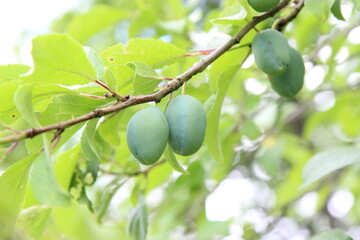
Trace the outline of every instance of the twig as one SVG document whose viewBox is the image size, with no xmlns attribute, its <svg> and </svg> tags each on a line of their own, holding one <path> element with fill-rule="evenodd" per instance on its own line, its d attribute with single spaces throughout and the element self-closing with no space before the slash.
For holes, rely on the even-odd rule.
<svg viewBox="0 0 360 240">
<path fill-rule="evenodd" d="M 278 31 L 282 31 L 286 24 L 290 22 L 297 17 L 297 16 L 303 7 L 304 5 L 304 1 L 306 0 L 299 0 L 298 2 L 289 15 L 286 16 L 277 20 L 274 24 L 274 28 L 278 30 Z"/>
<path fill-rule="evenodd" d="M 186 84 L 185 82 L 182 86 L 181 93 L 183 95 L 187 94 L 186 93 Z"/>
<path fill-rule="evenodd" d="M 211 49 L 209 50 L 197 50 L 193 52 L 188 53 L 181 56 L 182 57 L 197 56 L 204 55 L 208 55 L 212 53 L 215 49 Z"/>
<path fill-rule="evenodd" d="M 159 161 L 152 165 L 148 168 L 147 169 L 134 172 L 130 173 L 124 173 L 130 177 L 133 176 L 144 175 L 146 176 L 151 170 L 157 166 L 162 164 L 165 163 L 166 160 L 165 159 L 161 159 L 163 160 Z"/>
<path fill-rule="evenodd" d="M 13 150 L 15 149 L 19 142 L 19 140 L 17 140 L 12 143 L 12 144 L 7 150 L 5 154 L 6 157 L 10 155 Z"/>
<path fill-rule="evenodd" d="M 146 77 L 160 80 L 169 81 L 173 80 L 173 78 L 166 77 L 152 76 L 148 76 Z"/>
<path fill-rule="evenodd" d="M 157 92 L 143 96 L 128 96 L 122 97 L 119 102 L 114 105 L 98 109 L 84 115 L 72 119 L 38 128 L 33 128 L 21 131 L 16 134 L 0 138 L 0 143 L 7 143 L 26 138 L 31 138 L 43 133 L 56 129 L 65 129 L 76 124 L 96 118 L 99 118 L 108 114 L 117 112 L 131 106 L 153 101 L 155 102 L 159 102 L 166 96 L 180 87 L 194 76 L 203 71 L 213 62 L 230 49 L 241 41 L 246 34 L 254 28 L 257 24 L 274 15 L 287 5 L 290 0 L 282 0 L 279 5 L 271 10 L 260 15 L 256 16 L 235 35 L 224 44 L 196 63 L 186 71 L 167 83 Z"/>
<path fill-rule="evenodd" d="M 94 99 L 98 99 L 105 100 L 109 98 L 105 96 L 100 96 L 94 95 L 83 93 L 79 93 L 79 95 L 86 97 L 92 98 Z"/>
<path fill-rule="evenodd" d="M 117 93 L 112 91 L 108 86 L 103 83 L 99 82 L 101 81 L 95 80 L 94 81 L 94 82 L 104 88 L 111 93 L 112 93 L 113 96 L 119 95 Z"/>
</svg>

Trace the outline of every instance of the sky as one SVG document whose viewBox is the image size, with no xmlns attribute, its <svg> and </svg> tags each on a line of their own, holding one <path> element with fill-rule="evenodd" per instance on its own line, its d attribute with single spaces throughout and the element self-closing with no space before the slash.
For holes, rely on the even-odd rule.
<svg viewBox="0 0 360 240">
<path fill-rule="evenodd" d="M 31 46 L 31 39 L 36 36 L 42 34 L 47 33 L 52 20 L 53 20 L 59 17 L 65 12 L 71 9 L 74 9 L 80 5 L 81 0 L 63 0 L 59 1 L 55 0 L 0 0 L 0 31 L 1 35 L 0 40 L 0 64 L 20 63 L 31 64 L 31 58 L 30 54 Z M 16 47 L 20 44 L 22 46 L 20 50 L 20 58 L 16 51 Z"/>
</svg>

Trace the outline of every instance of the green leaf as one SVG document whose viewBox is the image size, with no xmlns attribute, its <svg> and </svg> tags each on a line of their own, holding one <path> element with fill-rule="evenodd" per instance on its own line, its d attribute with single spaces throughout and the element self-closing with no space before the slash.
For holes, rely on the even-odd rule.
<svg viewBox="0 0 360 240">
<path fill-rule="evenodd" d="M 124 47 L 121 43 L 113 46 L 107 49 L 100 54 L 106 66 L 116 66 L 120 64 L 126 64 L 130 62 L 143 62 L 155 68 L 159 68 L 174 62 L 180 59 L 182 59 L 181 56 L 185 55 L 187 51 L 180 49 L 174 45 L 160 40 L 154 39 L 146 39 L 134 38 L 129 40 L 128 45 Z"/>
<path fill-rule="evenodd" d="M 253 120 L 249 119 L 246 119 L 242 124 L 241 129 L 241 133 L 247 137 L 252 140 L 255 140 L 261 136 L 261 132 L 257 125 L 255 124 Z"/>
<path fill-rule="evenodd" d="M 68 86 L 88 83 L 96 79 L 96 72 L 80 44 L 67 35 L 54 34 L 37 37 L 33 39 L 33 44 L 32 55 L 34 63 L 34 69 L 28 74 L 21 78 L 22 82 L 34 84 L 55 84 L 68 85 Z"/>
<path fill-rule="evenodd" d="M 335 1 L 332 7 L 331 6 L 331 11 L 334 16 L 338 19 L 341 20 L 345 20 L 345 19 L 342 14 L 341 7 L 341 0 L 335 0 Z"/>
<path fill-rule="evenodd" d="M 257 162 L 262 169 L 273 178 L 277 177 L 281 169 L 281 162 L 283 154 L 284 142 L 277 139 L 271 139 L 269 144 L 268 142 L 267 144 L 268 139 L 266 140 L 264 144 L 265 146 L 260 150 L 262 151 L 260 155 L 257 160 Z"/>
<path fill-rule="evenodd" d="M 152 39 L 144 39 L 137 38 L 133 39 L 130 39 L 128 44 L 126 47 L 126 51 L 135 57 L 140 58 L 131 60 L 136 61 L 144 62 L 148 64 L 153 66 L 160 67 L 171 63 L 177 60 L 177 58 L 187 53 L 183 50 L 178 48 L 174 45 L 160 40 Z"/>
<path fill-rule="evenodd" d="M 339 147 L 327 151 L 321 152 L 315 155 L 308 161 L 303 170 L 302 179 L 303 177 L 303 182 L 302 189 L 317 181 L 323 177 L 335 171 L 347 166 L 360 162 L 360 149 L 355 147 Z"/>
<path fill-rule="evenodd" d="M 127 229 L 130 236 L 135 240 L 145 240 L 146 238 L 148 227 L 148 220 L 146 207 L 144 203 L 144 200 L 142 196 L 140 196 L 139 202 L 135 208 L 130 214 L 128 227 Z"/>
<path fill-rule="evenodd" d="M 176 157 L 171 148 L 167 144 L 164 154 L 168 163 L 170 164 L 173 169 L 183 174 L 187 175 L 190 173 L 184 169 L 179 163 L 176 158 Z"/>
<path fill-rule="evenodd" d="M 32 101 L 32 86 L 28 84 L 26 85 L 21 85 L 17 90 L 14 97 L 14 101 L 17 108 L 20 113 L 24 119 L 28 122 L 30 126 L 34 128 L 38 128 L 41 127 L 41 126 L 37 119 L 33 110 Z"/>
<path fill-rule="evenodd" d="M 220 144 L 219 132 L 220 116 L 221 112 L 222 104 L 224 100 L 226 93 L 233 78 L 241 66 L 236 65 L 231 67 L 226 71 L 221 74 L 218 79 L 217 86 L 217 90 L 215 100 L 208 114 L 208 122 L 206 131 L 205 140 L 209 150 L 216 160 L 222 163 L 224 159 Z"/>
<path fill-rule="evenodd" d="M 128 63 L 137 62 L 141 62 L 155 68 L 160 68 L 164 66 L 183 59 L 182 56 L 187 53 L 173 45 L 160 40 L 152 39 L 144 39 L 136 38 L 134 39 L 130 39 L 126 47 L 121 43 L 115 45 L 103 51 L 100 55 L 104 63 L 113 73 L 118 87 L 117 91 L 123 91 L 122 86 L 127 84 L 130 85 L 128 81 L 133 77 L 133 72 L 131 65 L 127 65 Z M 153 79 L 146 79 L 153 84 L 146 85 L 144 90 L 141 86 L 140 91 L 148 92 L 153 90 L 153 87 L 158 80 Z M 128 92 L 124 92 L 124 94 L 128 94 Z M 152 76 L 156 76 L 153 73 Z"/>
<path fill-rule="evenodd" d="M 105 66 L 109 69 L 114 76 L 114 79 L 117 86 L 115 90 L 122 90 L 121 85 L 125 83 L 130 83 L 130 81 L 133 76 L 133 72 L 130 67 L 126 65 L 129 62 L 137 60 L 132 54 L 126 52 L 124 45 L 121 43 L 119 43 L 110 47 L 103 51 L 100 55 L 103 61 Z M 124 92 L 124 94 L 128 94 L 128 92 Z M 106 74 L 109 74 L 105 71 L 105 75 Z M 109 76 L 107 75 L 107 80 Z"/>
<path fill-rule="evenodd" d="M 0 86 L 0 101 L 1 105 L 0 110 L 0 120 L 5 123 L 8 124 L 12 123 L 17 119 L 18 119 L 20 114 L 19 113 L 15 106 L 14 100 L 14 96 L 16 91 L 19 86 L 20 83 L 17 81 L 10 81 L 12 82 L 7 82 L 1 85 Z"/>
<path fill-rule="evenodd" d="M 159 84 L 162 80 L 161 79 L 157 79 L 158 74 L 155 72 L 151 66 L 145 63 L 141 62 L 132 62 L 127 65 L 129 66 L 134 70 L 133 85 L 134 94 L 144 94 L 142 95 L 148 94 L 153 92 L 153 91 Z"/>
<path fill-rule="evenodd" d="M 68 28 L 66 32 L 79 42 L 83 43 L 87 40 L 92 36 L 96 34 L 110 26 L 113 25 L 122 20 L 128 19 L 132 13 L 128 10 L 115 8 L 105 5 L 95 5 L 91 10 L 84 14 L 77 16 L 70 22 Z"/>
<path fill-rule="evenodd" d="M 101 221 L 108 209 L 111 201 L 116 192 L 126 183 L 126 178 L 124 181 L 120 182 L 117 180 L 115 181 L 119 182 L 115 184 L 111 184 L 107 189 L 104 194 L 101 198 L 100 204 L 98 208 L 98 221 Z"/>
<path fill-rule="evenodd" d="M 308 11 L 309 11 L 322 22 L 326 21 L 326 20 L 329 16 L 331 11 L 330 11 L 335 1 L 336 0 L 305 0 L 305 6 Z"/>
<path fill-rule="evenodd" d="M 54 167 L 55 174 L 58 182 L 61 187 L 65 190 L 68 190 L 70 185 L 71 179 L 77 163 L 78 163 L 80 156 L 80 144 L 75 144 L 74 143 L 73 148 L 61 153 L 57 158 Z M 68 140 L 72 142 L 72 139 Z"/>
<path fill-rule="evenodd" d="M 116 79 L 114 74 L 109 67 L 104 67 L 104 75 L 106 84 L 109 88 L 109 89 L 113 91 L 117 91 L 117 86 Z"/>
<path fill-rule="evenodd" d="M 32 207 L 24 210 L 21 212 L 17 221 L 17 228 L 19 228 L 26 232 L 28 236 L 29 236 L 33 239 L 41 239 L 41 235 L 42 235 L 47 225 L 51 211 L 51 209 L 47 207 L 41 206 L 35 206 L 37 207 Z"/>
<path fill-rule="evenodd" d="M 353 0 L 353 2 L 358 11 L 360 11 L 360 0 Z"/>
<path fill-rule="evenodd" d="M 10 64 L 8 65 L 0 65 L 0 84 L 11 81 L 16 80 L 18 80 L 21 74 L 23 74 L 29 71 L 30 69 L 30 67 L 26 65 L 18 64 Z"/>
<path fill-rule="evenodd" d="M 46 125 L 63 121 L 70 119 L 74 117 L 80 116 L 90 112 L 106 104 L 110 100 L 104 100 L 89 98 L 81 96 L 75 95 L 64 95 L 62 96 L 54 97 L 51 104 L 48 105 L 46 109 L 42 114 L 41 124 Z"/>
<path fill-rule="evenodd" d="M 101 58 L 100 57 L 96 52 L 95 50 L 89 47 L 85 46 L 83 46 L 84 51 L 86 54 L 89 60 L 93 66 L 96 72 L 96 80 L 103 81 L 104 81 L 104 65 Z"/>
<path fill-rule="evenodd" d="M 99 226 L 96 222 L 93 214 L 89 210 L 87 206 L 79 203 L 75 201 L 71 201 L 71 204 L 67 207 L 63 207 L 53 208 L 51 216 L 52 216 L 52 220 L 55 224 L 56 229 L 64 236 L 68 239 L 85 240 L 97 240 L 104 239 L 104 236 L 100 230 Z M 111 239 L 117 239 L 115 238 L 108 238 Z"/>
<path fill-rule="evenodd" d="M 56 179 L 53 168 L 49 151 L 49 145 L 45 135 L 42 135 L 44 147 L 44 152 L 40 154 L 38 158 L 34 161 L 33 168 L 31 174 L 31 182 L 32 190 L 36 198 L 40 203 L 45 204 L 52 206 L 65 206 L 69 204 L 69 197 L 60 187 Z"/>
<path fill-rule="evenodd" d="M 85 176 L 87 177 L 89 182 L 86 182 L 86 184 L 91 184 L 96 180 L 98 171 L 99 169 L 100 157 L 97 151 L 95 144 L 95 139 L 96 127 L 99 120 L 100 119 L 92 119 L 87 122 L 83 133 L 81 139 L 81 147 L 84 157 L 86 160 L 86 173 L 91 175 Z"/>
<path fill-rule="evenodd" d="M 0 177 L 0 188 L 2 192 L 0 199 L 0 222 L 1 226 L 0 233 L 0 239 L 13 239 L 12 237 L 14 229 L 14 225 L 16 221 L 18 215 L 23 206 L 24 202 L 26 189 L 30 167 L 32 163 L 38 154 L 34 154 L 27 157 L 17 162 L 8 168 Z"/>
<path fill-rule="evenodd" d="M 13 81 L 2 84 L 0 88 L 0 100 L 1 104 L 0 113 L 0 118 L 3 122 L 8 124 L 13 122 L 19 119 L 20 115 L 14 101 L 16 92 L 20 85 L 20 81 Z M 71 93 L 74 94 L 74 91 L 60 86 L 54 85 L 48 85 L 44 86 L 40 85 L 34 85 L 32 86 L 28 86 L 29 89 L 32 88 L 31 99 L 34 111 L 42 112 L 47 106 L 50 103 L 53 96 L 67 94 Z M 23 106 L 19 100 L 19 108 L 24 108 L 27 106 Z M 24 104 L 31 104 L 30 101 Z M 20 100 L 24 97 L 20 95 Z M 11 99 L 11 101 L 8 100 Z"/>
<path fill-rule="evenodd" d="M 343 232 L 339 230 L 330 230 L 328 231 L 322 232 L 310 238 L 309 240 L 353 240 L 352 238 L 347 235 Z"/>
<path fill-rule="evenodd" d="M 210 21 L 214 24 L 239 24 L 243 23 L 247 15 L 247 11 L 245 9 L 239 2 L 235 1 L 232 5 L 226 7 L 220 14 L 218 18 L 212 20 Z"/>
<path fill-rule="evenodd" d="M 124 44 L 120 42 L 120 43 L 117 44 L 109 47 L 100 53 L 100 57 L 103 59 L 104 63 L 108 63 L 105 65 L 110 65 L 114 64 L 115 65 L 120 63 L 118 59 L 120 57 L 127 52 L 126 51 Z M 122 64 L 126 63 L 127 62 L 122 62 Z"/>
<path fill-rule="evenodd" d="M 115 145 L 119 144 L 120 138 L 121 133 L 123 133 L 121 130 L 121 120 L 125 114 L 127 116 L 131 115 L 127 112 L 127 108 L 126 110 L 122 111 L 111 117 L 105 118 L 98 127 L 98 131 L 101 136 L 103 139 L 111 144 L 115 144 Z"/>
</svg>

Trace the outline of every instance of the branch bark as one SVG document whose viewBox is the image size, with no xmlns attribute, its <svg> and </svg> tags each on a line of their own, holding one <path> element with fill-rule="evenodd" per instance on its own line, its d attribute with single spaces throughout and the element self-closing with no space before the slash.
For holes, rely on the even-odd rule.
<svg viewBox="0 0 360 240">
<path fill-rule="evenodd" d="M 164 85 L 162 89 L 155 93 L 142 96 L 129 96 L 118 103 L 114 105 L 98 109 L 84 115 L 69 120 L 54 124 L 49 125 L 39 128 L 33 128 L 21 131 L 15 134 L 0 138 L 0 143 L 8 143 L 27 138 L 31 138 L 37 135 L 54 130 L 62 131 L 71 126 L 92 119 L 101 117 L 108 114 L 120 111 L 131 106 L 153 101 L 156 102 L 160 102 L 162 98 L 175 91 L 194 76 L 203 71 L 213 62 L 235 45 L 239 43 L 245 35 L 259 23 L 273 16 L 288 4 L 290 0 L 281 0 L 278 6 L 269 11 L 254 17 L 250 22 L 246 25 L 234 36 L 224 44 L 196 63 L 186 71 L 175 78 L 171 81 Z"/>
<path fill-rule="evenodd" d="M 304 6 L 304 4 L 305 0 L 298 0 L 298 1 L 294 8 L 289 15 L 286 16 L 277 20 L 274 25 L 274 28 L 278 30 L 278 31 L 282 31 L 284 27 L 285 27 L 287 23 L 291 22 L 292 20 L 296 18 L 299 13 Z"/>
</svg>

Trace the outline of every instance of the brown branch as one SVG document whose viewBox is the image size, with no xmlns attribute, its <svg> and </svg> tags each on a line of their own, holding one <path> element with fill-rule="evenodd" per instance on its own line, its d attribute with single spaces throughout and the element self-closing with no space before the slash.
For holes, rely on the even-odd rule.
<svg viewBox="0 0 360 240">
<path fill-rule="evenodd" d="M 287 24 L 297 17 L 297 16 L 303 7 L 304 5 L 304 1 L 306 0 L 299 0 L 289 15 L 286 16 L 277 20 L 274 24 L 274 28 L 278 30 L 278 31 L 282 31 L 282 30 L 286 25 Z"/>
<path fill-rule="evenodd" d="M 48 131 L 65 129 L 76 124 L 92 119 L 101 117 L 108 114 L 117 112 L 131 106 L 153 101 L 156 102 L 160 102 L 162 98 L 175 91 L 195 75 L 205 70 L 209 65 L 226 52 L 241 41 L 243 37 L 259 23 L 273 16 L 288 4 L 289 0 L 282 0 L 278 6 L 269 11 L 256 16 L 235 35 L 224 44 L 196 63 L 186 71 L 167 83 L 157 92 L 148 95 L 140 96 L 129 96 L 123 97 L 117 104 L 98 109 L 86 114 L 72 119 L 38 128 L 33 128 L 21 131 L 16 134 L 0 138 L 0 143 L 7 143 L 26 138 L 30 138 Z"/>
<path fill-rule="evenodd" d="M 144 170 L 140 170 L 135 172 L 129 173 L 128 172 L 126 173 L 125 174 L 130 177 L 134 176 L 143 175 L 147 175 L 150 171 L 156 167 L 156 166 L 161 165 L 167 161 L 165 159 L 161 159 L 163 160 L 157 162 L 146 169 Z"/>
</svg>

